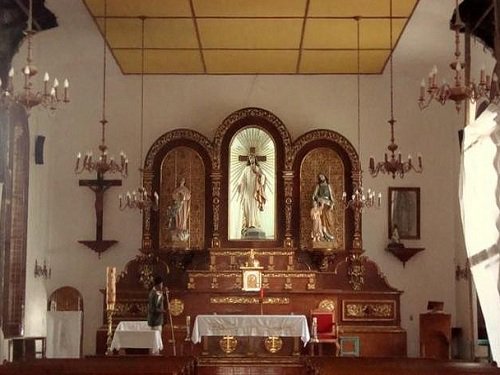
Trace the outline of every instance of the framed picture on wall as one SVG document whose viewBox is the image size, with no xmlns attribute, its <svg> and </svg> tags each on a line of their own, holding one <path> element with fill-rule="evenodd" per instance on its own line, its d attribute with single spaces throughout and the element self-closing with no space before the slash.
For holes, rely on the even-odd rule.
<svg viewBox="0 0 500 375">
<path fill-rule="evenodd" d="M 389 187 L 388 196 L 388 238 L 390 239 L 394 236 L 395 228 L 400 239 L 420 239 L 420 188 L 416 187 Z"/>
</svg>

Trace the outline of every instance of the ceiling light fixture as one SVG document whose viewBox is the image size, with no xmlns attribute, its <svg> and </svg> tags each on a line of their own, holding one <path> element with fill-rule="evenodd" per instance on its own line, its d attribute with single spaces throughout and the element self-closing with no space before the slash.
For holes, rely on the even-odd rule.
<svg viewBox="0 0 500 375">
<path fill-rule="evenodd" d="M 0 80 L 0 101 L 3 106 L 9 106 L 14 102 L 23 106 L 29 115 L 32 108 L 40 104 L 44 107 L 52 111 L 56 110 L 59 103 L 69 103 L 69 83 L 68 79 L 64 79 L 62 94 L 60 89 L 58 79 L 55 78 L 51 87 L 49 83 L 50 77 L 46 71 L 43 79 L 43 90 L 39 91 L 35 90 L 31 78 L 38 73 L 38 68 L 33 64 L 32 51 L 32 41 L 33 35 L 37 33 L 33 28 L 33 7 L 32 0 L 29 1 L 27 28 L 24 32 L 27 42 L 27 53 L 26 64 L 22 71 L 24 78 L 24 85 L 22 91 L 15 93 L 13 79 L 14 81 L 15 72 L 13 67 L 9 68 L 7 85 Z"/>
<path fill-rule="evenodd" d="M 384 155 L 384 161 L 376 163 L 373 157 L 370 157 L 369 164 L 369 171 L 372 176 L 375 177 L 380 173 L 391 175 L 394 179 L 397 175 L 402 178 L 403 178 L 406 173 L 412 170 L 418 173 L 422 173 L 422 157 L 419 153 L 418 158 L 418 163 L 417 167 L 413 164 L 411 155 L 408 156 L 408 161 L 404 162 L 402 160 L 400 151 L 396 157 L 398 146 L 395 141 L 394 130 L 394 125 L 396 121 L 394 118 L 394 99 L 393 76 L 393 56 L 391 52 L 390 59 L 390 105 L 391 117 L 389 121 L 391 134 L 390 142 L 387 148 L 390 152 L 390 156 L 386 152 Z M 392 28 L 392 1 L 390 1 L 390 48 L 393 49 Z"/>
<path fill-rule="evenodd" d="M 347 193 L 343 191 L 342 200 L 345 209 L 351 208 L 357 212 L 361 212 L 363 208 L 380 207 L 381 201 L 381 194 L 380 192 L 377 198 L 377 193 L 369 188 L 365 194 L 362 184 L 362 177 L 361 175 L 362 171 L 359 171 L 359 184 L 355 188 L 353 193 L 350 199 L 347 199 Z M 360 141 L 360 97 L 360 17 L 358 16 L 353 18 L 357 21 L 357 131 L 358 153 L 361 154 Z"/>
<path fill-rule="evenodd" d="M 427 83 L 423 78 L 420 88 L 420 94 L 418 100 L 418 104 L 421 109 L 427 108 L 433 100 L 438 102 L 443 105 L 449 100 L 454 101 L 457 112 L 459 112 L 463 101 L 468 100 L 474 102 L 482 98 L 489 100 L 496 103 L 500 102 L 498 77 L 494 73 L 492 78 L 485 74 L 485 68 L 481 68 L 479 84 L 476 84 L 474 81 L 468 82 L 464 75 L 465 65 L 460 60 L 460 29 L 466 27 L 460 18 L 458 0 L 455 0 L 455 20 L 451 28 L 455 31 L 455 60 L 449 65 L 454 73 L 453 83 L 449 84 L 444 80 L 439 87 L 437 75 L 438 71 L 435 65 L 428 76 Z"/>
<path fill-rule="evenodd" d="M 103 88 L 102 119 L 100 122 L 102 127 L 101 138 L 101 143 L 98 147 L 100 151 L 99 158 L 94 161 L 93 152 L 89 150 L 85 155 L 81 164 L 81 153 L 78 152 L 75 169 L 75 173 L 79 174 L 85 171 L 92 172 L 96 172 L 101 179 L 106 173 L 120 173 L 125 178 L 128 174 L 128 159 L 122 150 L 120 153 L 120 161 L 116 162 L 112 156 L 108 158 L 108 147 L 105 142 L 105 133 L 107 121 L 106 118 L 106 75 L 107 57 L 106 49 L 107 13 L 107 5 L 105 0 L 104 3 L 104 14 L 103 37 Z"/>
<path fill-rule="evenodd" d="M 124 210 L 127 208 L 143 210 L 148 209 L 158 210 L 159 206 L 159 197 L 157 192 L 154 192 L 153 197 L 143 185 L 143 168 L 139 167 L 139 186 L 136 191 L 129 192 L 123 197 L 120 193 L 119 198 L 119 206 L 120 210 Z M 142 28 L 141 57 L 141 112 L 140 135 L 140 151 L 139 166 L 142 166 L 143 150 L 144 117 L 144 26 L 146 17 L 141 16 Z"/>
</svg>

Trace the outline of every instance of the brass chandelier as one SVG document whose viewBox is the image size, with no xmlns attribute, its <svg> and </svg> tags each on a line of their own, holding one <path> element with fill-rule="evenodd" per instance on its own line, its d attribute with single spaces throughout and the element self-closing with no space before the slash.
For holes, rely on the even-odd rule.
<svg viewBox="0 0 500 375">
<path fill-rule="evenodd" d="M 69 83 L 68 79 L 64 79 L 62 92 L 57 78 L 54 79 L 52 85 L 48 84 L 50 79 L 49 75 L 46 71 L 43 78 L 43 89 L 39 91 L 35 89 L 32 79 L 38 72 L 38 68 L 33 64 L 32 49 L 32 39 L 36 32 L 33 28 L 33 7 L 32 0 L 29 0 L 29 4 L 27 28 L 24 32 L 27 42 L 27 53 L 26 64 L 22 71 L 24 78 L 23 90 L 15 93 L 14 84 L 15 69 L 11 67 L 8 73 L 8 81 L 5 83 L 0 80 L 0 102 L 3 107 L 7 107 L 13 103 L 17 103 L 23 106 L 28 114 L 33 107 L 40 105 L 52 111 L 56 110 L 59 103 L 69 103 Z"/>
<path fill-rule="evenodd" d="M 103 91 L 102 95 L 103 99 L 102 105 L 101 134 L 101 143 L 98 147 L 99 151 L 99 156 L 95 159 L 92 151 L 86 152 L 82 160 L 82 154 L 78 152 L 75 168 L 74 170 L 77 175 L 85 171 L 92 172 L 96 172 L 98 176 L 102 177 L 107 173 L 120 173 L 125 178 L 128 174 L 128 160 L 124 152 L 122 150 L 120 153 L 119 161 L 115 161 L 113 156 L 108 157 L 108 147 L 105 141 L 105 135 L 106 125 L 108 122 L 106 119 L 106 69 L 107 65 L 106 40 L 107 14 L 107 10 L 106 1 L 104 1 L 104 5 L 103 48 Z"/>
<path fill-rule="evenodd" d="M 466 100 L 473 102 L 483 98 L 496 103 L 500 102 L 498 78 L 495 74 L 491 77 L 485 73 L 485 69 L 481 68 L 479 84 L 468 80 L 464 75 L 465 67 L 464 63 L 460 61 L 460 32 L 465 26 L 460 17 L 459 11 L 458 0 L 455 0 L 455 20 L 451 28 L 455 31 L 455 45 L 454 60 L 450 65 L 451 70 L 455 73 L 451 83 L 447 83 L 444 79 L 441 85 L 437 84 L 438 79 L 437 75 L 438 71 L 436 66 L 434 66 L 428 76 L 427 81 L 424 78 L 421 83 L 418 104 L 421 109 L 427 108 L 433 100 L 438 102 L 443 105 L 449 100 L 454 101 L 457 112 L 460 111 L 462 103 Z"/>
<path fill-rule="evenodd" d="M 139 186 L 136 191 L 128 192 L 125 196 L 119 195 L 119 206 L 120 210 L 125 210 L 126 208 L 142 210 L 151 209 L 158 210 L 159 206 L 159 197 L 157 192 L 154 192 L 153 197 L 143 185 L 143 169 L 141 166 L 139 169 Z M 141 112 L 140 135 L 140 150 L 139 167 L 142 164 L 143 152 L 144 115 L 144 30 L 145 16 L 140 17 L 142 24 L 141 58 Z"/>
<path fill-rule="evenodd" d="M 380 173 L 392 175 L 393 179 L 398 175 L 399 177 L 403 178 L 406 173 L 412 170 L 418 173 L 422 173 L 422 157 L 419 153 L 417 157 L 417 167 L 413 164 L 411 155 L 409 155 L 407 161 L 402 161 L 401 155 L 400 151 L 396 156 L 396 151 L 398 150 L 398 146 L 395 141 L 394 130 L 394 125 L 396 121 L 394 118 L 394 99 L 393 76 L 393 57 L 391 52 L 389 63 L 390 63 L 390 104 L 391 118 L 387 121 L 390 125 L 390 142 L 387 148 L 391 154 L 384 153 L 384 161 L 376 163 L 373 157 L 370 157 L 369 164 L 369 171 L 372 176 L 375 177 Z M 392 28 L 392 0 L 390 3 L 390 48 L 393 49 Z"/>
<path fill-rule="evenodd" d="M 359 172 L 359 185 L 355 187 L 353 194 L 349 198 L 346 192 L 343 192 L 342 197 L 342 202 L 345 209 L 352 209 L 356 212 L 360 212 L 365 208 L 380 207 L 381 203 L 381 194 L 369 189 L 365 192 L 362 183 L 361 169 Z M 357 23 L 357 132 L 358 152 L 361 153 L 360 142 L 360 87 L 360 17 L 353 17 Z"/>
</svg>

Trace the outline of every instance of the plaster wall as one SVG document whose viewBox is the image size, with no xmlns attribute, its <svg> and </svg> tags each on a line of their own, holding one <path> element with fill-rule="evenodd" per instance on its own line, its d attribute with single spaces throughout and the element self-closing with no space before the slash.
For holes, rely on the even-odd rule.
<svg viewBox="0 0 500 375">
<path fill-rule="evenodd" d="M 108 53 L 107 140 L 110 154 L 118 155 L 123 149 L 130 159 L 130 175 L 120 188 L 112 188 L 106 193 L 104 211 L 104 238 L 120 241 L 100 257 L 76 241 L 95 239 L 94 194 L 87 188 L 78 187 L 78 178 L 95 178 L 89 175 L 75 176 L 73 170 L 77 153 L 93 149 L 96 155 L 99 142 L 102 101 L 102 39 L 82 2 L 78 0 L 46 0 L 47 6 L 57 15 L 60 26 L 36 36 L 34 42 L 34 59 L 41 72 L 48 70 L 51 75 L 70 79 L 71 103 L 58 110 L 54 117 L 36 108 L 30 118 L 31 154 L 36 135 L 45 135 L 45 165 L 35 165 L 31 156 L 30 179 L 26 313 L 25 331 L 27 335 L 44 334 L 46 299 L 56 288 L 72 285 L 82 293 L 84 306 L 84 354 L 94 354 L 96 330 L 103 324 L 102 309 L 106 266 L 116 266 L 119 272 L 136 255 L 140 246 L 142 219 L 139 213 L 119 211 L 117 194 L 135 189 L 139 181 L 140 77 L 133 75 L 124 76 Z M 394 180 L 387 176 L 372 177 L 365 171 L 364 185 L 383 193 L 383 208 L 363 213 L 363 238 L 367 256 L 376 261 L 392 285 L 404 292 L 401 302 L 402 326 L 408 331 L 408 355 L 419 356 L 418 315 L 426 310 L 427 300 L 443 300 L 446 311 L 452 314 L 453 324 L 457 324 L 457 296 L 455 286 L 455 258 L 461 229 L 456 219 L 459 215 L 457 194 L 459 163 L 457 132 L 462 126 L 464 117 L 450 104 L 442 107 L 436 104 L 421 112 L 416 103 L 420 81 L 436 63 L 443 74 L 448 76 L 447 65 L 453 55 L 453 36 L 447 25 L 454 4 L 429 0 L 421 0 L 394 54 L 394 67 L 396 137 L 403 155 L 421 152 L 424 156 L 424 173 Z M 243 107 L 261 107 L 274 113 L 284 122 L 294 139 L 314 128 L 332 129 L 344 135 L 357 147 L 356 77 L 352 75 L 336 76 L 153 76 L 145 76 L 144 150 L 148 148 L 159 136 L 174 128 L 191 128 L 212 139 L 217 127 L 227 115 Z M 404 244 L 427 249 L 410 260 L 404 268 L 401 262 L 384 250 L 387 243 L 387 191 L 389 186 L 421 188 L 421 240 Z M 370 154 L 381 160 L 389 139 L 388 120 L 390 116 L 389 77 L 387 68 L 383 75 L 361 76 L 361 159 L 366 170 Z M 34 279 L 32 270 L 35 260 L 47 259 L 52 270 L 52 277 L 46 280 Z M 15 68 L 23 65 L 26 53 L 24 45 L 14 60 Z M 423 56 L 434 56 L 426 61 Z"/>
</svg>

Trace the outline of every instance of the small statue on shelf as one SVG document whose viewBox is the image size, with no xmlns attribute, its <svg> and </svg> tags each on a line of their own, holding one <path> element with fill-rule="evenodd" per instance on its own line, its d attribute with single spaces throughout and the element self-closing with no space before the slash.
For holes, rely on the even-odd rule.
<svg viewBox="0 0 500 375">
<path fill-rule="evenodd" d="M 398 248 L 402 248 L 405 246 L 400 241 L 399 233 L 397 225 L 394 225 L 392 232 L 390 243 L 389 242 L 388 247 Z"/>
</svg>

